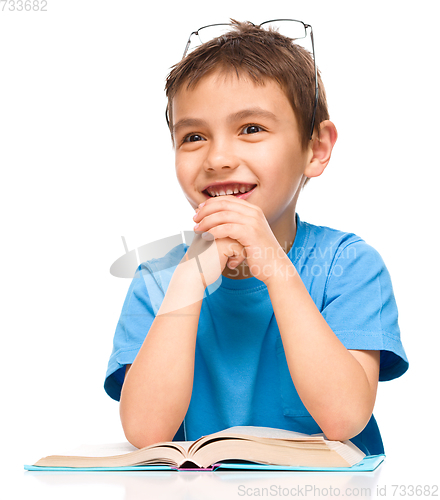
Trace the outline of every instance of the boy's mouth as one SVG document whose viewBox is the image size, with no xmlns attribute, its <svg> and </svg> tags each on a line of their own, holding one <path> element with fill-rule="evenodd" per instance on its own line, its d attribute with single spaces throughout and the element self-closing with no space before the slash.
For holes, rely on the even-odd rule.
<svg viewBox="0 0 440 500">
<path fill-rule="evenodd" d="M 210 197 L 216 197 L 226 195 L 233 195 L 239 198 L 244 199 L 248 197 L 255 188 L 256 184 L 241 183 L 235 182 L 230 183 L 214 184 L 210 185 L 202 191 L 205 196 Z"/>
</svg>

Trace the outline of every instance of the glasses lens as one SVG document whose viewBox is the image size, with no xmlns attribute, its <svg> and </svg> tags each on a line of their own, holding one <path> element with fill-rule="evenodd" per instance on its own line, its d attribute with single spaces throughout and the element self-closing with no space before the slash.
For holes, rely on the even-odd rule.
<svg viewBox="0 0 440 500">
<path fill-rule="evenodd" d="M 267 22 L 260 25 L 263 29 L 267 30 L 276 31 L 282 35 L 292 39 L 301 39 L 306 37 L 307 35 L 306 29 L 303 23 L 298 21 L 284 20 L 277 20 L 275 21 Z"/>
<path fill-rule="evenodd" d="M 302 22 L 293 20 L 274 20 L 276 21 L 265 22 L 260 25 L 262 29 L 275 31 L 293 40 L 299 40 L 307 38 L 307 32 L 305 26 Z M 191 52 L 200 45 L 219 37 L 233 30 L 232 26 L 229 24 L 218 24 L 204 27 L 199 29 L 197 33 L 192 36 L 190 46 L 185 54 Z"/>
<path fill-rule="evenodd" d="M 215 38 L 219 37 L 228 32 L 232 29 L 230 24 L 219 24 L 205 27 L 198 30 L 198 34 L 197 38 L 200 44 L 205 43 Z"/>
</svg>

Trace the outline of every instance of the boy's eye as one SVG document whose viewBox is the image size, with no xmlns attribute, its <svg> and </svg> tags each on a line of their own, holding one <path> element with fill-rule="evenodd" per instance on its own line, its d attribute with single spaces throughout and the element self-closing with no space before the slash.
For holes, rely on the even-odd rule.
<svg viewBox="0 0 440 500">
<path fill-rule="evenodd" d="M 182 142 L 196 142 L 204 140 L 203 137 L 197 134 L 187 134 L 189 135 L 185 136 Z"/>
<path fill-rule="evenodd" d="M 245 134 L 245 135 L 259 133 L 257 132 L 263 131 L 263 128 L 257 125 L 249 124 L 251 125 L 248 125 L 244 128 L 242 133 Z"/>
</svg>

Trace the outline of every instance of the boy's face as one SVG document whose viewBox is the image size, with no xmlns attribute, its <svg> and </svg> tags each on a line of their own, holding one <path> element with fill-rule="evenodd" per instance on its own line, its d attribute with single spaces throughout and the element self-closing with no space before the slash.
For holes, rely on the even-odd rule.
<svg viewBox="0 0 440 500">
<path fill-rule="evenodd" d="M 267 80 L 265 85 L 257 85 L 244 76 L 215 72 L 202 78 L 193 89 L 187 90 L 185 86 L 178 91 L 173 101 L 176 176 L 193 209 L 210 197 L 206 189 L 216 184 L 230 182 L 255 186 L 251 193 L 243 196 L 246 201 L 261 208 L 273 230 L 275 225 L 282 231 L 283 226 L 289 225 L 294 217 L 295 207 L 307 167 L 313 154 L 311 148 L 304 151 L 301 147 L 299 130 L 294 112 L 283 90 L 275 81 Z"/>
</svg>

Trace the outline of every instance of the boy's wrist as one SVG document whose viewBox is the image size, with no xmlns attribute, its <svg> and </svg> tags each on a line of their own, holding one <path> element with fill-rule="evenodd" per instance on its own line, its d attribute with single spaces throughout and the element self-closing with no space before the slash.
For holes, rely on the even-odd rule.
<svg viewBox="0 0 440 500">
<path fill-rule="evenodd" d="M 196 233 L 194 237 L 193 241 L 181 261 L 181 265 L 188 261 L 192 263 L 191 269 L 197 269 L 199 275 L 199 279 L 205 289 L 217 280 L 221 274 L 222 270 L 217 247 L 216 241 L 209 240 L 201 238 L 201 234 Z"/>
<path fill-rule="evenodd" d="M 269 295 L 272 290 L 278 289 L 284 286 L 293 279 L 299 279 L 302 283 L 302 281 L 294 265 L 286 254 L 283 258 L 276 260 L 274 265 L 272 268 L 272 272 L 271 276 L 266 279 L 265 283 L 268 289 Z"/>
<path fill-rule="evenodd" d="M 171 313 L 202 301 L 204 296 L 205 290 L 204 282 L 201 277 L 196 259 L 185 260 L 184 257 L 174 272 L 160 308 L 158 314 Z"/>
</svg>

